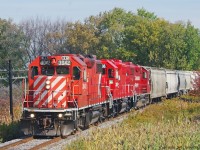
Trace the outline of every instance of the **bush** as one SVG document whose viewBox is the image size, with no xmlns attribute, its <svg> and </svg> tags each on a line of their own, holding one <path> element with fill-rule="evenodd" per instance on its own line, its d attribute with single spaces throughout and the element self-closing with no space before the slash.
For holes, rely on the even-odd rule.
<svg viewBox="0 0 200 150">
<path fill-rule="evenodd" d="M 4 142 L 10 140 L 18 138 L 21 136 L 22 136 L 22 134 L 20 130 L 20 122 L 16 121 L 18 122 L 9 123 L 11 124 L 5 124 L 5 123 L 1 125 L 0 126 L 0 142 Z"/>
</svg>

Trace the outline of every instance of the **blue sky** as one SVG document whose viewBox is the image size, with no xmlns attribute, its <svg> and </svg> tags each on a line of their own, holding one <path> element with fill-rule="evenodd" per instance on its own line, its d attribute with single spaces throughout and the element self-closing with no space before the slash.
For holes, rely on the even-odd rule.
<svg viewBox="0 0 200 150">
<path fill-rule="evenodd" d="M 36 17 L 47 18 L 52 20 L 56 20 L 58 18 L 62 19 L 66 19 L 66 21 L 76 21 L 78 20 L 83 21 L 87 17 L 91 15 L 96 15 L 100 13 L 100 12 L 112 10 L 113 8 L 118 7 L 122 8 L 128 11 L 133 11 L 131 12 L 136 13 L 138 9 L 143 7 L 148 11 L 153 12 L 159 17 L 163 18 L 172 22 L 180 21 L 181 20 L 186 22 L 190 20 L 194 26 L 200 29 L 200 0 L 0 0 L 0 18 L 5 19 L 11 18 L 14 22 L 18 23 L 23 20 L 32 18 Z"/>
</svg>

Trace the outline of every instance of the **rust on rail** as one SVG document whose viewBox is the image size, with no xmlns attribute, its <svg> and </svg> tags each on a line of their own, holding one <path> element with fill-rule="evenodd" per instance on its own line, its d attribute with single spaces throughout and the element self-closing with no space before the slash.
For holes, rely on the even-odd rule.
<svg viewBox="0 0 200 150">
<path fill-rule="evenodd" d="M 55 143 L 61 140 L 63 138 L 59 137 L 57 137 L 53 139 L 46 142 L 40 144 L 30 149 L 31 150 L 37 150 L 47 146 L 53 143 Z"/>
<path fill-rule="evenodd" d="M 12 147 L 16 147 L 15 146 L 23 144 L 28 142 L 34 139 L 32 138 L 34 137 L 29 137 L 24 139 L 23 139 L 19 141 L 6 145 L 2 147 L 0 147 L 0 150 L 4 150 L 8 149 Z"/>
</svg>

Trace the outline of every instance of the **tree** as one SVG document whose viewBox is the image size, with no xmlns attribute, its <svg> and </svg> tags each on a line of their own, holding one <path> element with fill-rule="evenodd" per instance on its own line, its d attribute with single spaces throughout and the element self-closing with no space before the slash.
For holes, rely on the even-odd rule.
<svg viewBox="0 0 200 150">
<path fill-rule="evenodd" d="M 131 61 L 136 64 L 148 66 L 164 67 L 170 69 L 174 69 L 191 70 L 200 68 L 200 60 L 198 59 L 200 55 L 200 37 L 199 30 L 193 27 L 190 22 L 186 24 L 182 22 L 172 23 L 157 17 L 154 13 L 146 11 L 144 8 L 138 10 L 136 15 L 131 12 L 128 12 L 120 8 L 114 8 L 113 10 L 106 12 L 99 13 L 98 15 L 86 18 L 84 22 L 66 22 L 62 20 L 57 20 L 56 22 L 52 22 L 49 20 L 43 20 L 38 18 L 25 21 L 20 24 L 20 28 L 23 32 L 25 36 L 23 36 L 23 47 L 30 61 L 39 55 L 50 55 L 58 53 L 70 53 L 91 54 L 95 54 L 99 58 L 116 58 L 121 59 L 124 61 Z"/>
<path fill-rule="evenodd" d="M 67 39 L 66 43 L 68 51 L 71 53 L 89 54 L 96 54 L 95 48 L 99 41 L 95 34 L 96 33 L 96 29 L 90 24 L 86 24 L 88 23 L 83 24 L 79 22 L 74 22 L 76 23 L 67 23 L 65 30 L 65 35 Z"/>
<path fill-rule="evenodd" d="M 47 19 L 43 19 L 37 18 L 35 19 L 31 19 L 23 21 L 19 24 L 20 28 L 23 32 L 25 36 L 24 37 L 24 48 L 29 59 L 29 61 L 31 61 L 40 55 L 50 55 L 58 53 L 66 53 L 65 43 L 66 43 L 65 31 L 65 27 L 66 23 L 64 20 L 57 20 L 57 21 L 53 23 L 49 20 Z"/>
<path fill-rule="evenodd" d="M 187 64 L 187 68 L 190 69 L 198 70 L 200 67 L 200 37 L 199 30 L 195 28 L 194 27 L 189 21 L 188 23 L 187 21 L 185 34 L 183 40 L 184 40 L 186 44 L 185 48 L 185 52 L 184 52 L 186 56 Z"/>
<path fill-rule="evenodd" d="M 22 55 L 24 54 L 23 47 L 23 34 L 17 25 L 13 24 L 11 20 L 6 20 L 0 19 L 0 65 L 0 69 L 6 69 L 7 67 L 7 63 L 9 59 L 12 60 L 13 67 L 17 69 L 18 68 L 20 68 L 25 67 L 26 63 L 26 56 Z"/>
<path fill-rule="evenodd" d="M 144 18 L 148 19 L 153 20 L 157 19 L 157 17 L 154 13 L 150 12 L 149 12 L 143 8 L 139 9 L 137 11 L 138 16 L 144 17 Z"/>
</svg>

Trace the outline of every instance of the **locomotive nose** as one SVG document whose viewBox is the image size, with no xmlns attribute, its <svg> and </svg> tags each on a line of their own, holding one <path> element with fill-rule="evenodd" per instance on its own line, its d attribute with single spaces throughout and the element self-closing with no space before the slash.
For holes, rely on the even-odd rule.
<svg viewBox="0 0 200 150">
<path fill-rule="evenodd" d="M 47 76 L 49 77 L 43 76 L 38 76 L 38 77 L 34 82 L 34 106 L 40 108 L 54 108 L 65 107 L 66 105 L 66 101 L 65 103 L 66 97 L 66 77 L 62 76 Z"/>
</svg>

